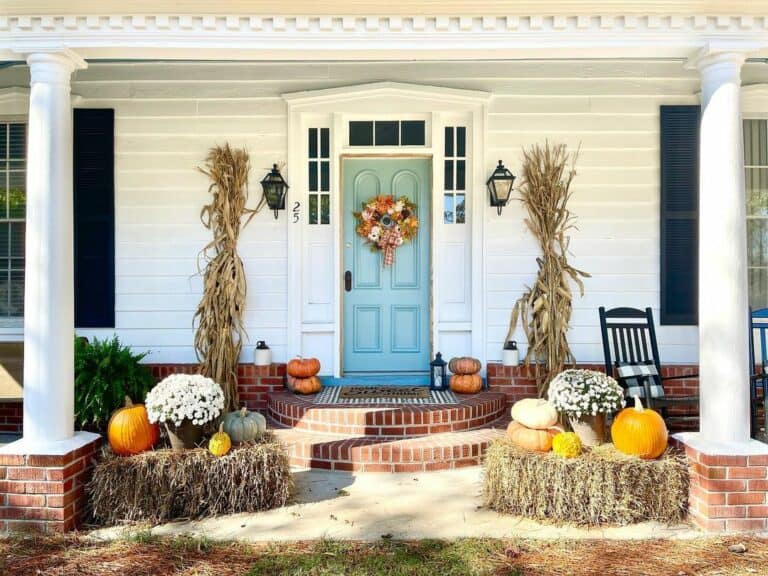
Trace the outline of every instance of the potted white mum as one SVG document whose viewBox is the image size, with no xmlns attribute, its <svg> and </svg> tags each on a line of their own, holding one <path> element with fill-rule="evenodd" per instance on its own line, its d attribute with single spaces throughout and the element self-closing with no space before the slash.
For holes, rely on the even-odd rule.
<svg viewBox="0 0 768 576">
<path fill-rule="evenodd" d="M 174 374 L 167 377 L 155 386 L 147 395 L 145 404 L 150 422 L 164 423 L 173 449 L 178 450 L 193 448 L 199 444 L 202 439 L 204 425 L 214 420 L 222 413 L 224 406 L 224 396 L 222 388 L 213 380 L 202 375 Z"/>
<path fill-rule="evenodd" d="M 605 416 L 617 411 L 625 405 L 624 391 L 615 379 L 600 372 L 590 370 L 570 369 L 560 373 L 549 383 L 548 400 L 556 409 L 568 416 L 571 426 L 585 446 L 594 446 L 605 442 Z"/>
</svg>

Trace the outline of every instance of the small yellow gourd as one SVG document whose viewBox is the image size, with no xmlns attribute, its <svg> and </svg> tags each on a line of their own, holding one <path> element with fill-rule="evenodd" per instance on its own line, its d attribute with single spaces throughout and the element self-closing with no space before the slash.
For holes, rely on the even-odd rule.
<svg viewBox="0 0 768 576">
<path fill-rule="evenodd" d="M 582 451 L 582 445 L 578 435 L 572 432 L 561 432 L 554 437 L 552 444 L 554 453 L 564 458 L 574 458 L 580 455 Z"/>
<path fill-rule="evenodd" d="M 219 431 L 212 436 L 209 442 L 209 450 L 213 455 L 218 457 L 226 455 L 231 450 L 231 441 L 230 437 L 223 429 L 223 424 L 219 426 Z"/>
</svg>

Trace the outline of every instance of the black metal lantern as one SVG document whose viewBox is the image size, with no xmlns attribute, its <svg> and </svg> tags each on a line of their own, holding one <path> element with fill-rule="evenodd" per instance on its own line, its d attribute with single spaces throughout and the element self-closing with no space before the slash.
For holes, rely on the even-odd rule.
<svg viewBox="0 0 768 576">
<path fill-rule="evenodd" d="M 447 376 L 447 363 L 443 360 L 440 352 L 437 352 L 435 359 L 430 364 L 430 390 L 446 390 L 448 381 Z"/>
<path fill-rule="evenodd" d="M 497 208 L 497 214 L 501 215 L 503 207 L 506 206 L 512 191 L 515 177 L 503 164 L 500 159 L 498 165 L 488 180 L 487 185 L 490 196 L 490 205 Z"/>
<path fill-rule="evenodd" d="M 286 193 L 289 187 L 287 183 L 283 178 L 277 164 L 274 164 L 272 170 L 262 179 L 261 184 L 263 188 L 263 194 L 270 209 L 274 211 L 275 220 L 278 218 L 278 211 L 285 209 L 285 199 Z"/>
</svg>

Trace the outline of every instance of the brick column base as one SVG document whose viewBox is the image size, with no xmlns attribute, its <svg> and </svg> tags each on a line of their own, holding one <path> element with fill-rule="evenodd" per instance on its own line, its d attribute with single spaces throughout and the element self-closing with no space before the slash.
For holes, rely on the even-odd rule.
<svg viewBox="0 0 768 576">
<path fill-rule="evenodd" d="M 78 431 L 73 438 L 62 443 L 61 448 L 25 453 L 23 440 L 4 447 L 0 453 L 0 531 L 5 532 L 21 531 L 64 532 L 72 530 L 80 526 L 86 507 L 85 486 L 88 480 L 94 459 L 101 444 L 101 438 L 97 435 Z"/>
<path fill-rule="evenodd" d="M 690 472 L 689 513 L 691 521 L 704 530 L 713 532 L 752 531 L 768 531 L 768 446 L 755 441 L 737 447 L 707 444 L 697 433 L 679 433 L 672 438 L 672 442 L 685 450 L 688 459 Z"/>
</svg>

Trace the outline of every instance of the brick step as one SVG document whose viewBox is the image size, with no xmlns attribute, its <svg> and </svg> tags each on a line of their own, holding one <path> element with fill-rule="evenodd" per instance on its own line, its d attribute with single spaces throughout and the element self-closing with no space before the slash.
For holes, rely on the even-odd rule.
<svg viewBox="0 0 768 576">
<path fill-rule="evenodd" d="M 286 391 L 269 393 L 267 410 L 269 417 L 281 426 L 305 431 L 346 435 L 403 438 L 479 429 L 487 426 L 503 417 L 507 412 L 504 393 L 486 391 L 473 395 L 459 396 L 460 404 L 452 405 L 333 405 L 313 403 L 314 396 L 298 396 Z"/>
<path fill-rule="evenodd" d="M 364 435 L 360 436 L 307 431 L 299 428 L 286 428 L 272 419 L 269 423 L 276 435 L 287 445 L 292 465 L 310 468 L 354 472 L 415 472 L 441 470 L 480 465 L 490 442 L 504 435 L 510 417 L 504 416 L 480 429 L 436 433 L 427 436 L 401 437 Z"/>
</svg>

